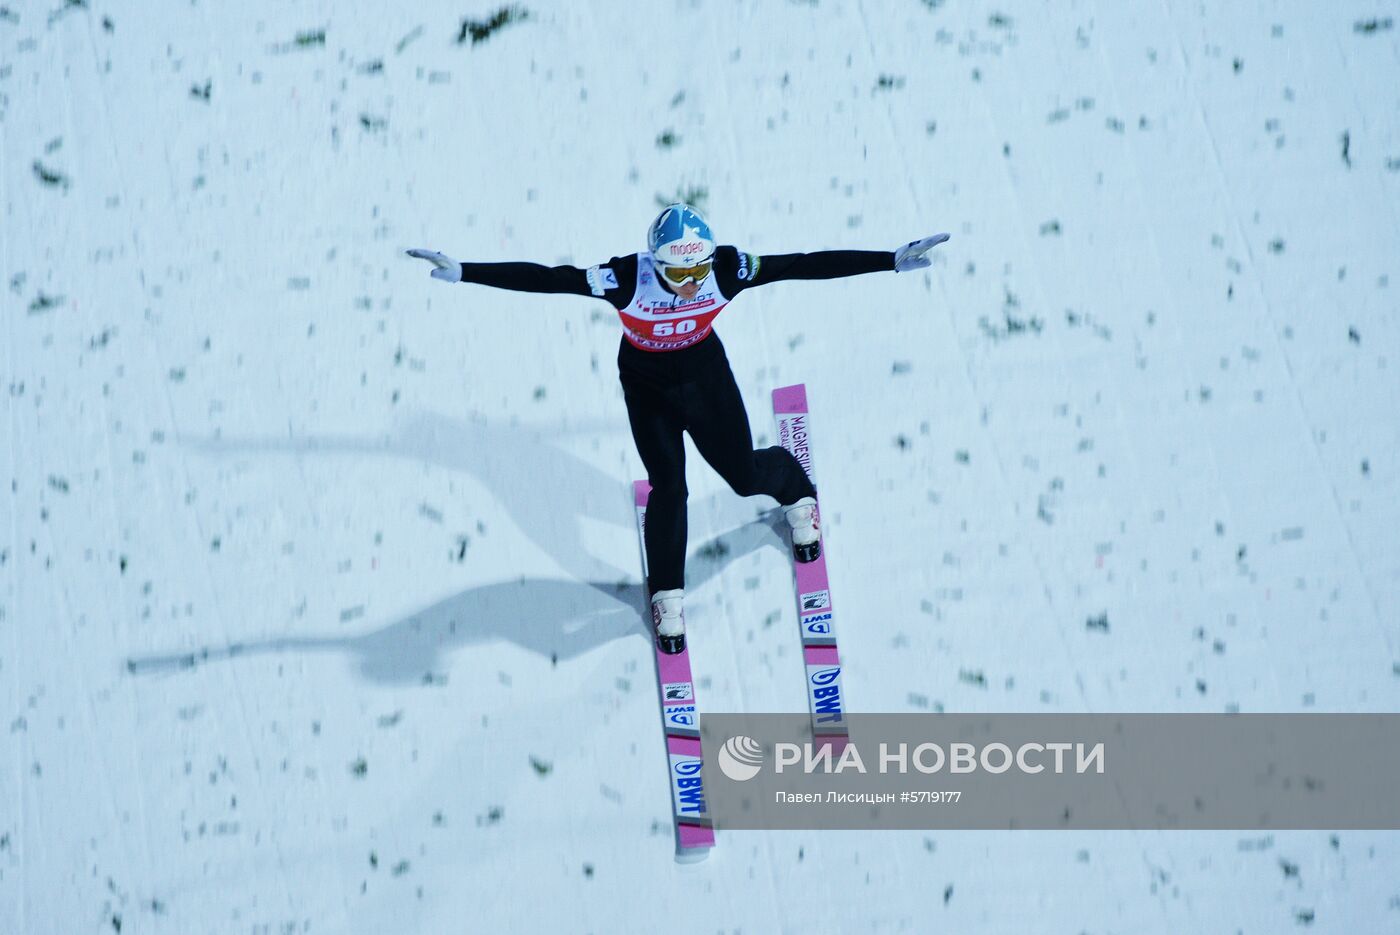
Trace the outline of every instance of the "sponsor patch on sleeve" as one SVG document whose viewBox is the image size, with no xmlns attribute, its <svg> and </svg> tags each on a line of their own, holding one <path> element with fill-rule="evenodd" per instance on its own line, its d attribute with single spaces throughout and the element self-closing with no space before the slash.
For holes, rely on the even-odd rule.
<svg viewBox="0 0 1400 935">
<path fill-rule="evenodd" d="M 751 281 L 756 279 L 760 265 L 760 256 L 739 251 L 738 258 L 739 263 L 737 277 L 741 280 Z"/>
<path fill-rule="evenodd" d="M 586 276 L 592 295 L 602 297 L 608 289 L 617 289 L 619 285 L 615 272 L 609 267 L 596 265 L 586 269 Z"/>
</svg>

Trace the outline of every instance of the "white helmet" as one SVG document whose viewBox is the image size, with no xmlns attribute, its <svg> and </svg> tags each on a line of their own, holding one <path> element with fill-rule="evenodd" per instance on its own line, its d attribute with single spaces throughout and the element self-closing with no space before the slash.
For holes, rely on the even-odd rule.
<svg viewBox="0 0 1400 935">
<path fill-rule="evenodd" d="M 709 273 L 715 250 L 715 241 L 709 225 L 695 208 L 685 203 L 674 203 L 666 207 L 653 222 L 648 231 L 648 246 L 659 271 L 672 284 L 682 284 L 689 279 L 703 280 Z"/>
</svg>

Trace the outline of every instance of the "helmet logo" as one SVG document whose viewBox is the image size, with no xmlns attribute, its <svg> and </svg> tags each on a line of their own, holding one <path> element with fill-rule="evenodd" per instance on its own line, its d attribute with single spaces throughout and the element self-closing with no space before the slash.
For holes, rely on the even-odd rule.
<svg viewBox="0 0 1400 935">
<path fill-rule="evenodd" d="M 657 261 L 667 265 L 689 265 L 707 260 L 713 255 L 715 248 L 714 236 L 708 224 L 693 207 L 679 203 L 668 206 L 655 220 L 648 232 L 648 245 Z"/>
<path fill-rule="evenodd" d="M 673 244 L 666 247 L 671 257 L 683 259 L 706 251 L 704 244 L 698 241 L 693 241 L 685 243 Z"/>
</svg>

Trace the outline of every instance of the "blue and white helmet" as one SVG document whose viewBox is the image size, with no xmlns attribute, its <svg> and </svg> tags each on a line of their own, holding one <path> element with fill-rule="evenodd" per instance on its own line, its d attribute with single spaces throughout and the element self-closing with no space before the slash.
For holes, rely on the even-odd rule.
<svg viewBox="0 0 1400 935">
<path fill-rule="evenodd" d="M 691 267 L 712 260 L 716 246 L 710 226 L 694 207 L 684 203 L 673 203 L 665 208 L 652 223 L 648 231 L 648 246 L 655 261 L 662 266 Z"/>
</svg>

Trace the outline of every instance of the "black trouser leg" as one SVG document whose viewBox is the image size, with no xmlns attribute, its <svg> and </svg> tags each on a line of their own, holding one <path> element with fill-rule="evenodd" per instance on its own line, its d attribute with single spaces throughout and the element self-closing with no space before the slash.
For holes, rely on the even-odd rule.
<svg viewBox="0 0 1400 935">
<path fill-rule="evenodd" d="M 815 489 L 795 457 L 779 445 L 754 451 L 750 425 L 738 386 L 726 359 L 722 356 L 690 381 L 664 387 L 624 373 L 622 383 L 634 440 L 652 488 L 646 513 L 645 547 L 650 593 L 684 587 L 684 566 L 687 538 L 687 493 L 683 433 L 688 431 L 702 456 L 740 496 L 767 494 L 786 506 L 806 496 L 815 496 Z"/>
<path fill-rule="evenodd" d="M 644 543 L 648 569 L 649 593 L 684 587 L 684 564 L 687 535 L 687 489 L 685 478 L 684 424 L 671 393 L 649 386 L 635 384 L 623 379 L 624 394 L 634 441 L 652 487 L 646 512 Z"/>
<path fill-rule="evenodd" d="M 739 389 L 728 365 L 725 361 L 701 381 L 684 386 L 688 430 L 700 453 L 740 496 L 750 496 L 764 494 L 774 497 L 782 505 L 788 505 L 805 496 L 815 496 L 814 488 L 798 461 L 784 448 L 777 446 L 757 450 L 753 448 L 750 425 Z"/>
</svg>

